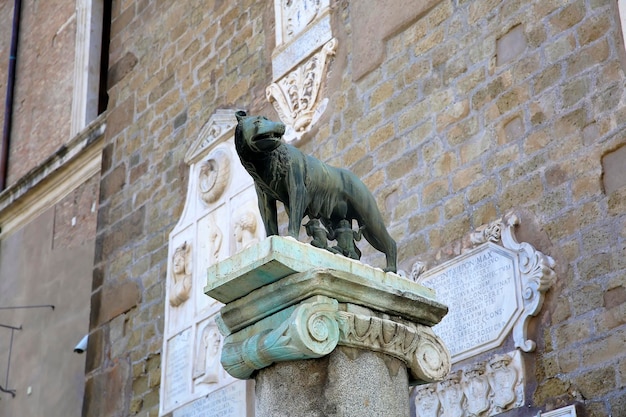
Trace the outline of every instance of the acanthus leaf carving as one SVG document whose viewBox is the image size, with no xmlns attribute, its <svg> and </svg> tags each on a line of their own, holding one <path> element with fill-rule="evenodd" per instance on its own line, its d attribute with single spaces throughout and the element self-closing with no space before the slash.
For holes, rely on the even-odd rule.
<svg viewBox="0 0 626 417">
<path fill-rule="evenodd" d="M 267 99 L 272 103 L 280 118 L 287 126 L 287 130 L 284 136 L 284 140 L 291 141 L 299 138 L 310 129 L 312 125 L 324 111 L 327 100 L 319 100 L 318 96 L 321 89 L 322 81 L 326 73 L 328 58 L 334 55 L 338 41 L 334 38 L 329 41 L 316 53 L 303 63 L 277 81 L 268 86 L 266 90 Z"/>
<path fill-rule="evenodd" d="M 430 327 L 417 324 L 406 324 L 381 318 L 340 311 L 337 315 L 340 332 L 340 345 L 367 349 L 384 353 L 397 358 L 405 362 L 409 371 L 413 382 L 427 382 L 439 380 L 449 372 L 451 366 L 449 353 L 442 342 L 432 331 Z"/>
</svg>

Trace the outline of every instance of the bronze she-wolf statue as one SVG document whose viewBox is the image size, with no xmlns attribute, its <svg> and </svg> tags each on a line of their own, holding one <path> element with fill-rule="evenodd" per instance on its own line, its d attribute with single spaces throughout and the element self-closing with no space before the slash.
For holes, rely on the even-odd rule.
<svg viewBox="0 0 626 417">
<path fill-rule="evenodd" d="M 376 249 L 386 255 L 386 271 L 397 272 L 397 251 L 396 244 L 387 231 L 373 196 L 361 180 L 348 170 L 330 166 L 282 141 L 285 130 L 284 124 L 271 121 L 264 117 L 250 116 L 239 110 L 236 114 L 238 122 L 235 132 L 235 144 L 237 152 L 244 167 L 254 180 L 258 197 L 260 212 L 268 235 L 278 235 L 277 211 L 276 200 L 283 203 L 289 218 L 288 234 L 297 239 L 303 218 L 307 216 L 312 220 L 319 219 L 328 230 L 328 236 L 334 238 L 340 230 L 345 229 L 346 220 L 350 225 L 355 219 L 364 238 Z M 354 253 L 353 249 L 345 248 L 349 252 Z"/>
</svg>

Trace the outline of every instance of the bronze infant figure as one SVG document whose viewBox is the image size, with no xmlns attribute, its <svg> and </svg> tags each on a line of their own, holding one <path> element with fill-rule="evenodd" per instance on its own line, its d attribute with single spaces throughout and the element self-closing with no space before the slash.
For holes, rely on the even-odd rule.
<svg viewBox="0 0 626 417">
<path fill-rule="evenodd" d="M 235 132 L 235 144 L 237 152 L 244 167 L 254 180 L 261 214 L 267 235 L 278 235 L 277 209 L 276 200 L 283 203 L 289 219 L 288 230 L 289 235 L 297 239 L 303 218 L 307 216 L 311 219 L 319 219 L 331 234 L 345 225 L 345 220 L 350 224 L 356 219 L 363 236 L 372 246 L 386 256 L 386 271 L 397 272 L 397 249 L 396 244 L 387 231 L 374 198 L 362 181 L 351 172 L 345 169 L 330 166 L 286 143 L 281 139 L 286 129 L 283 123 L 271 121 L 262 116 L 248 116 L 244 111 L 237 111 L 236 116 L 238 122 Z"/>
</svg>

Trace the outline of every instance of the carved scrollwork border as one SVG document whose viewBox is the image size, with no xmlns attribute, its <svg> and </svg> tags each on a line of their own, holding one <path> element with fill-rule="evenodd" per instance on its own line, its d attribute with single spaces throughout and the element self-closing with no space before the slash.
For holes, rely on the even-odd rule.
<svg viewBox="0 0 626 417">
<path fill-rule="evenodd" d="M 553 258 L 537 250 L 530 244 L 526 242 L 518 242 L 515 233 L 515 227 L 520 224 L 520 218 L 513 213 L 509 213 L 505 217 L 480 228 L 469 236 L 471 241 L 474 246 L 489 242 L 498 243 L 517 254 L 519 261 L 519 267 L 521 275 L 522 293 L 524 307 L 520 317 L 517 321 L 512 330 L 515 346 L 526 352 L 534 351 L 536 343 L 528 338 L 528 324 L 530 317 L 537 315 L 542 307 L 545 293 L 553 284 L 556 279 L 555 267 L 556 263 Z"/>
</svg>

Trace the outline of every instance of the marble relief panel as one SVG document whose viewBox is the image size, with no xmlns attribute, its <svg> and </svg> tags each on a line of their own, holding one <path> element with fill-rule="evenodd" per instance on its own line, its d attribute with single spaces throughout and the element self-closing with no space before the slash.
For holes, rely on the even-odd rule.
<svg viewBox="0 0 626 417">
<path fill-rule="evenodd" d="M 218 110 L 205 125 L 185 156 L 185 161 L 189 166 L 189 181 L 183 213 L 170 235 L 166 285 L 165 327 L 159 415 L 192 415 L 202 403 L 202 415 L 213 415 L 227 411 L 223 405 L 242 404 L 233 409 L 249 410 L 246 381 L 236 381 L 225 372 L 220 363 L 222 340 L 213 319 L 223 304 L 203 294 L 207 279 L 207 267 L 227 258 L 240 249 L 253 244 L 264 236 L 252 179 L 241 165 L 234 148 L 235 110 Z"/>
<path fill-rule="evenodd" d="M 165 371 L 163 380 L 165 405 L 168 408 L 174 407 L 183 403 L 191 386 L 188 376 L 191 369 L 192 333 L 192 329 L 187 329 L 170 338 L 166 343 L 165 365 L 164 367 Z"/>
<path fill-rule="evenodd" d="M 198 220 L 197 227 L 198 245 L 197 274 L 195 275 L 194 284 L 201 290 L 194 292 L 197 307 L 196 312 L 201 313 L 216 305 L 217 301 L 205 295 L 202 290 L 206 284 L 207 279 L 206 272 L 208 267 L 219 261 L 227 258 L 230 254 L 229 248 L 231 239 L 228 228 L 228 224 L 224 224 L 223 219 L 228 219 L 229 215 L 228 204 L 222 204 Z"/>
<path fill-rule="evenodd" d="M 193 272 L 194 244 L 193 228 L 189 227 L 179 233 L 171 239 L 168 258 L 167 275 L 166 303 L 169 314 L 167 325 L 167 331 L 171 334 L 179 331 L 188 326 L 189 321 L 193 315 L 193 303 L 188 302 L 194 289 L 193 280 Z"/>
<path fill-rule="evenodd" d="M 256 193 L 254 187 L 250 187 L 234 197 L 231 202 L 232 208 L 232 215 L 230 225 L 230 234 L 231 240 L 230 253 L 234 254 L 239 252 L 262 240 L 265 236 L 265 230 L 256 201 Z"/>
</svg>

